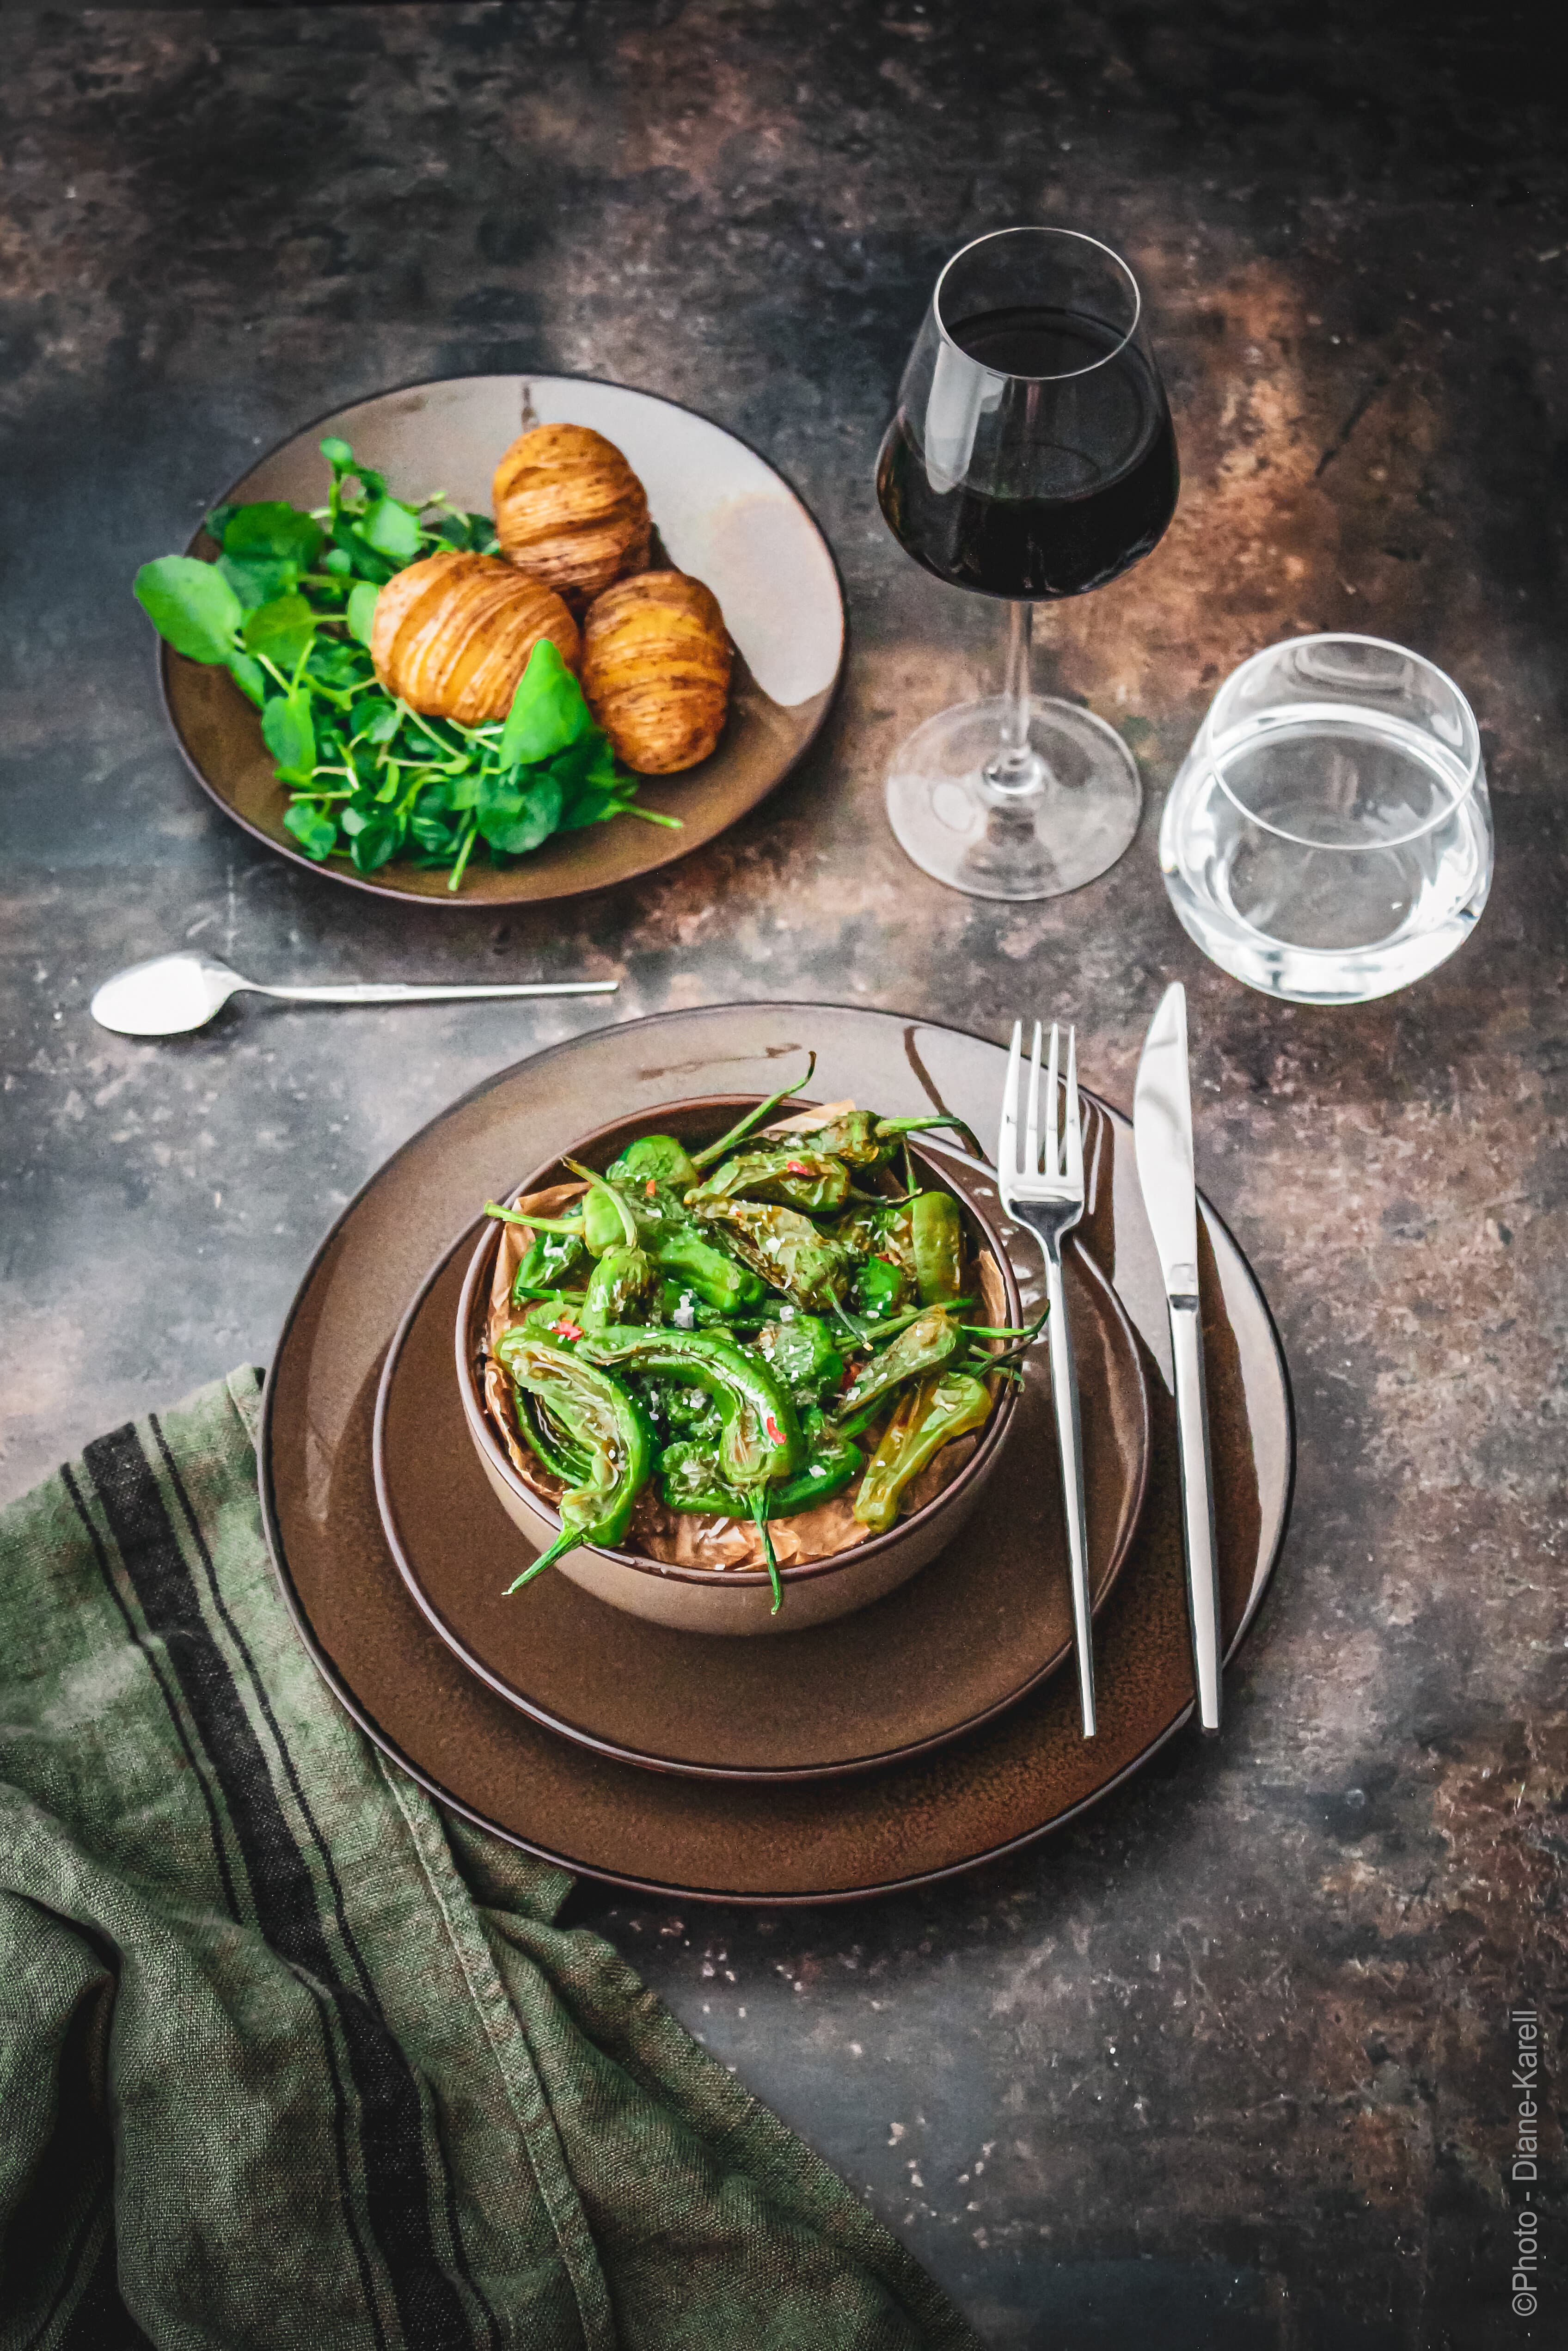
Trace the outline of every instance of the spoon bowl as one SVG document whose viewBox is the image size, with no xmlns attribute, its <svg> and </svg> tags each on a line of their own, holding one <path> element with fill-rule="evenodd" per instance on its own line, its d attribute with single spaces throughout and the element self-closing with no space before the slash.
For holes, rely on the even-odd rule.
<svg viewBox="0 0 1568 2351">
<path fill-rule="evenodd" d="M 151 1038 L 186 1033 L 205 1025 L 246 982 L 222 961 L 197 953 L 175 952 L 142 961 L 120 972 L 99 987 L 90 1002 L 91 1016 L 101 1026 L 120 1034 Z"/>
<path fill-rule="evenodd" d="M 219 958 L 186 949 L 163 955 L 131 966 L 100 985 L 89 1002 L 92 1017 L 100 1026 L 122 1035 L 151 1039 L 186 1034 L 205 1025 L 236 992 L 243 990 L 297 1004 L 371 1005 L 423 1001 L 609 994 L 618 987 L 616 980 L 490 984 L 344 983 L 318 986 L 267 986 L 242 977 Z"/>
</svg>

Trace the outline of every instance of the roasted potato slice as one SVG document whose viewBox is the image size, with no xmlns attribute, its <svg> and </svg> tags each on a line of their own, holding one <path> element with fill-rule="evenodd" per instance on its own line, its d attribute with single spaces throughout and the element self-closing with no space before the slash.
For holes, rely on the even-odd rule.
<svg viewBox="0 0 1568 2351">
<path fill-rule="evenodd" d="M 646 571 L 613 583 L 591 605 L 585 619 L 581 684 L 591 709 L 625 764 L 642 773 L 661 774 L 685 769 L 709 756 L 719 740 L 727 712 L 733 653 L 718 602 L 705 584 L 676 570 Z"/>
<path fill-rule="evenodd" d="M 553 640 L 569 666 L 576 668 L 581 645 L 578 626 L 566 604 L 554 590 L 495 557 L 453 549 L 412 563 L 380 590 L 370 645 L 376 674 L 385 689 L 423 715 L 448 718 L 468 726 L 505 718 L 533 648 L 544 637 Z"/>
<path fill-rule="evenodd" d="M 552 423 L 526 432 L 506 451 L 494 475 L 493 493 L 497 536 L 505 557 L 521 570 L 549 584 L 580 605 L 623 575 L 643 570 L 648 562 L 651 530 L 647 499 L 642 484 L 619 449 L 591 428 Z"/>
</svg>

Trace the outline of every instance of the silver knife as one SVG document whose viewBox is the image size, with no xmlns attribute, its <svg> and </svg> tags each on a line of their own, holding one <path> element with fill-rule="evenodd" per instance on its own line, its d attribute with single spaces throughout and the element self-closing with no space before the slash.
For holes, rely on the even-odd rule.
<svg viewBox="0 0 1568 2351">
<path fill-rule="evenodd" d="M 1199 1719 L 1205 1732 L 1218 1732 L 1220 1722 L 1220 1642 L 1218 1565 L 1198 1292 L 1197 1214 L 1185 989 L 1179 982 L 1167 988 L 1147 1034 L 1136 1077 L 1134 1122 L 1136 1159 L 1143 1196 L 1160 1260 L 1167 1299 L 1173 1352 L 1189 1612 Z"/>
</svg>

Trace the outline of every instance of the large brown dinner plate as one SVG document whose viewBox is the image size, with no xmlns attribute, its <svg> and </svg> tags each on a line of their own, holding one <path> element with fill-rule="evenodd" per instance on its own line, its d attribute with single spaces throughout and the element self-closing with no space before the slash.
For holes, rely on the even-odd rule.
<svg viewBox="0 0 1568 2351">
<path fill-rule="evenodd" d="M 532 1554 L 486 1483 L 465 1427 L 452 1363 L 454 1314 L 478 1229 L 471 1226 L 432 1273 L 393 1340 L 380 1384 L 376 1432 L 383 1530 L 398 1568 L 433 1628 L 489 1687 L 545 1725 L 610 1755 L 653 1768 L 714 1776 L 808 1777 L 871 1768 L 971 1730 L 1060 1667 L 1071 1651 L 1071 1613 L 1045 1349 L 1035 1350 L 1004 1458 L 976 1514 L 933 1563 L 870 1607 L 786 1638 L 725 1637 L 665 1628 L 617 1610 L 557 1574 L 508 1599 L 505 1589 Z M 1082 1400 L 1092 1599 L 1102 1604 L 1128 1556 L 1149 1473 L 1150 1405 L 1137 1340 L 1110 1283 L 1091 1257 L 1070 1249 L 1066 1269 Z M 1001 1214 L 989 1174 L 925 1144 L 947 1181 L 993 1219 Z"/>
<path fill-rule="evenodd" d="M 728 721 L 716 751 L 686 773 L 644 780 L 640 804 L 681 819 L 680 831 L 626 817 L 554 837 L 531 855 L 502 868 L 473 861 L 457 894 L 447 890 L 448 872 L 394 863 L 363 875 L 341 860 L 315 865 L 283 826 L 287 799 L 261 737 L 259 716 L 225 672 L 159 648 L 164 701 L 181 753 L 200 784 L 241 827 L 293 862 L 372 893 L 445 907 L 490 906 L 564 897 L 620 883 L 662 866 L 712 840 L 767 796 L 802 756 L 826 716 L 843 657 L 844 614 L 836 569 L 821 533 L 799 496 L 760 455 L 714 422 L 660 397 L 613 383 L 564 376 L 473 375 L 414 384 L 357 402 L 321 418 L 264 457 L 212 504 L 283 499 L 309 509 L 323 503 L 328 475 L 319 444 L 328 434 L 342 437 L 402 496 L 438 490 L 470 510 L 491 512 L 490 477 L 501 455 L 528 422 L 582 423 L 621 447 L 647 488 L 653 520 L 667 560 L 704 580 L 716 593 L 737 651 Z M 187 551 L 211 557 L 217 549 L 202 531 Z"/>
<path fill-rule="evenodd" d="M 1167 1343 L 1157 1263 L 1141 1207 L 1128 1123 L 1112 1110 L 1096 1118 L 1082 1247 L 1111 1280 L 1145 1353 L 1152 1414 L 1150 1484 L 1125 1563 L 1095 1623 L 1100 1736 L 1081 1740 L 1073 1675 L 1057 1672 L 962 1737 L 855 1775 L 778 1782 L 652 1771 L 557 1735 L 486 1687 L 433 1631 L 399 1574 L 381 1528 L 371 1474 L 371 1420 L 383 1358 L 411 1299 L 481 1201 L 604 1117 L 606 1104 L 633 1109 L 687 1093 L 771 1091 L 781 1060 L 814 1046 L 820 1089 L 896 1113 L 941 1105 L 987 1134 L 994 1123 L 1006 1064 L 1001 1048 L 942 1027 L 856 1008 L 767 1003 L 674 1013 L 594 1031 L 505 1071 L 442 1115 L 395 1155 L 345 1212 L 309 1269 L 286 1323 L 267 1386 L 261 1460 L 262 1503 L 286 1599 L 329 1684 L 373 1740 L 434 1793 L 482 1824 L 563 1866 L 646 1891 L 775 1904 L 844 1899 L 960 1871 L 1044 1834 L 1127 1777 L 1183 1725 L 1193 1705 Z M 1225 1636 L 1230 1652 L 1257 1609 L 1284 1537 L 1294 1458 L 1286 1370 L 1268 1308 L 1239 1248 L 1205 1203 L 1199 1248 Z"/>
</svg>

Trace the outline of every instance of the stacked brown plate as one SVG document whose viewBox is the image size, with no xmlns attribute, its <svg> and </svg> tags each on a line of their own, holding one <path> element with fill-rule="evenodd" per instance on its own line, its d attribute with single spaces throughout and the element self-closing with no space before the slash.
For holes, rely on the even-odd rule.
<svg viewBox="0 0 1568 2351">
<path fill-rule="evenodd" d="M 673 1014 L 600 1031 L 520 1063 L 452 1108 L 402 1149 L 350 1206 L 314 1260 L 288 1318 L 267 1390 L 262 1461 L 263 1505 L 284 1593 L 324 1675 L 369 1735 L 444 1801 L 509 1839 L 574 1871 L 683 1896 L 786 1904 L 845 1898 L 953 1873 L 1042 1834 L 1125 1777 L 1184 1722 L 1192 1698 L 1162 1288 L 1142 1214 L 1126 1120 L 1089 1098 L 1089 1203 L 1068 1280 L 1082 1396 L 1102 1726 L 1092 1743 L 1078 1735 L 1064 1545 L 1044 1350 L 1025 1382 L 1003 1459 L 958 1535 L 911 1581 L 841 1619 L 769 1639 L 717 1637 L 643 1621 L 549 1573 L 511 1601 L 500 1596 L 530 1554 L 488 1483 L 465 1421 L 453 1344 L 460 1297 L 479 1230 L 476 1211 L 600 1124 L 608 1103 L 632 1116 L 677 1097 L 770 1092 L 784 1053 L 818 1050 L 818 1089 L 893 1114 L 943 1109 L 986 1134 L 996 1119 L 1006 1055 L 981 1040 L 894 1016 L 824 1006 L 761 1005 Z M 1256 1609 L 1284 1537 L 1293 1454 L 1288 1378 L 1267 1305 L 1235 1243 L 1205 1204 L 1202 1236 L 1205 1322 L 1227 1641 L 1233 1650 Z M 942 1176 L 1000 1232 L 1026 1303 L 1040 1287 L 1034 1242 L 1008 1226 L 985 1171 L 957 1150 L 938 1152 Z"/>
</svg>

